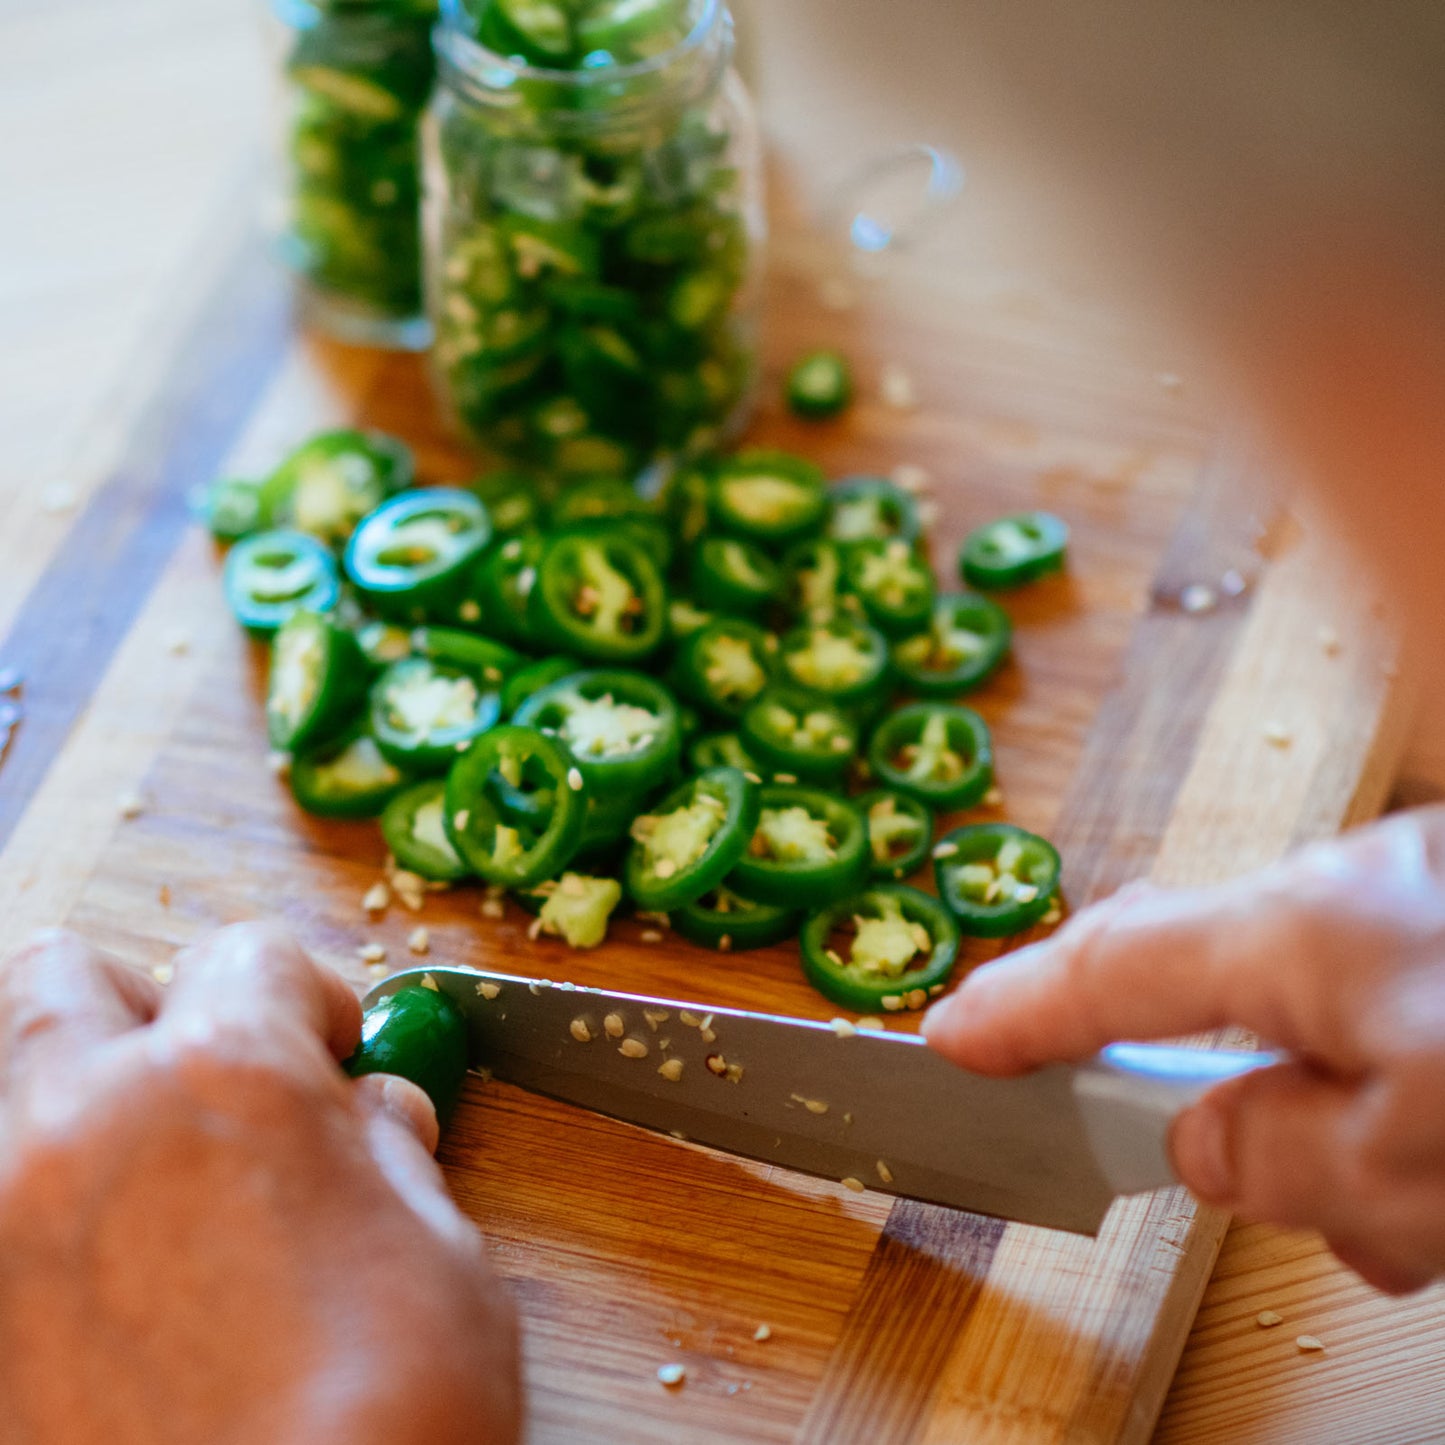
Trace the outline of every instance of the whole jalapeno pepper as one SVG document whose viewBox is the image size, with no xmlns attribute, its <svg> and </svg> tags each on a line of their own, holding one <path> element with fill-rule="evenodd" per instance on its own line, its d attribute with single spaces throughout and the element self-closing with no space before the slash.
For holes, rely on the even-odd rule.
<svg viewBox="0 0 1445 1445">
<path fill-rule="evenodd" d="M 816 789 L 773 784 L 761 790 L 759 824 L 745 853 L 729 877 L 729 886 L 742 896 L 761 902 L 806 909 L 829 899 L 852 894 L 866 879 L 869 864 L 868 833 L 862 815 L 845 799 Z"/>
<path fill-rule="evenodd" d="M 957 828 L 942 838 L 934 850 L 935 875 L 940 897 L 953 913 L 963 934 L 982 937 L 1001 937 L 1019 932 L 1038 922 L 1051 908 L 1059 885 L 1061 866 L 1057 850 L 1044 838 L 1007 823 L 982 823 Z"/>
<path fill-rule="evenodd" d="M 868 760 L 876 777 L 885 785 L 940 810 L 966 808 L 980 801 L 993 782 L 993 751 L 990 733 L 982 717 L 968 708 L 935 703 L 920 703 L 907 706 L 887 716 L 875 731 L 868 749 Z"/>
<path fill-rule="evenodd" d="M 803 971 L 812 985 L 832 1002 L 865 1013 L 921 1009 L 945 987 L 957 961 L 959 929 L 951 914 L 935 897 L 900 884 L 876 884 L 853 896 L 830 904 L 809 916 L 803 927 L 800 942 Z"/>
<path fill-rule="evenodd" d="M 449 1120 L 459 1099 L 468 1064 L 468 1033 L 465 1018 L 456 1004 L 437 989 L 408 984 L 380 1001 L 364 1015 L 360 1045 L 342 1067 L 354 1078 L 378 1072 L 400 1076 L 419 1086 L 430 1098 L 443 1125 Z"/>
</svg>

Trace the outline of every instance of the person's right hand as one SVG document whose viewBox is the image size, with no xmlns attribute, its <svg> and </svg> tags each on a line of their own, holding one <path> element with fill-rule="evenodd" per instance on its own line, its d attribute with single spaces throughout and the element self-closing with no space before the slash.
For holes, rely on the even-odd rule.
<svg viewBox="0 0 1445 1445">
<path fill-rule="evenodd" d="M 1170 1147 L 1177 1174 L 1198 1196 L 1248 1218 L 1319 1229 L 1339 1257 L 1380 1289 L 1403 1294 L 1445 1274 L 1445 808 L 1410 813 L 1309 849 L 1260 874 L 1208 890 L 1172 892 L 1136 886 L 1077 916 L 1057 936 L 980 968 L 926 1017 L 929 1044 L 963 1067 L 990 1074 L 1014 1075 L 1051 1061 L 1078 1061 L 1119 1039 L 1155 1039 L 1240 1024 L 1296 1058 L 1217 1087 L 1176 1121 Z"/>
<path fill-rule="evenodd" d="M 479 1235 L 451 1202 L 431 1157 L 437 1126 L 429 1099 L 414 1085 L 381 1075 L 350 1081 L 337 1064 L 356 1047 L 362 1015 L 352 990 L 276 930 L 245 924 L 180 955 L 168 992 L 63 933 L 42 934 L 0 970 L 0 1440 L 28 1445 L 512 1445 L 521 1422 L 516 1333 L 511 1301 L 486 1264 Z"/>
</svg>

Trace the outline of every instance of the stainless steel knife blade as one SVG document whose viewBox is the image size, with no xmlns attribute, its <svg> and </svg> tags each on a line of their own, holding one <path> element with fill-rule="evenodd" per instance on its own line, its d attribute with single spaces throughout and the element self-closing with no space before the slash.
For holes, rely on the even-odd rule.
<svg viewBox="0 0 1445 1445">
<path fill-rule="evenodd" d="M 1050 1067 L 1016 1080 L 996 1080 L 962 1071 L 935 1054 L 920 1037 L 620 993 L 469 969 L 429 968 L 399 973 L 370 992 L 368 1005 L 408 985 L 434 986 L 457 1002 L 469 1023 L 472 1064 L 496 1078 L 633 1124 L 784 1168 L 960 1209 L 1092 1235 L 1117 1195 L 1172 1183 L 1163 1141 L 1172 1115 L 1216 1081 L 1272 1061 L 1269 1055 L 1124 1045 L 1082 1068 Z"/>
</svg>

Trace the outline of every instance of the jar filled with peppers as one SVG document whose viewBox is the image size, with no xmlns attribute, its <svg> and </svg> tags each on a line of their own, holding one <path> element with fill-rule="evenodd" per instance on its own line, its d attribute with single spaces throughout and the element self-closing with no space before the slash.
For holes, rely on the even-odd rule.
<svg viewBox="0 0 1445 1445">
<path fill-rule="evenodd" d="M 357 343 L 412 349 L 426 345 L 430 332 L 422 304 L 420 123 L 434 82 L 431 30 L 436 20 L 436 0 L 270 0 L 286 96 L 280 138 L 281 165 L 276 210 L 282 257 L 299 279 L 306 318 L 332 334 Z"/>
<path fill-rule="evenodd" d="M 429 303 L 435 330 L 434 360 L 443 393 L 461 427 L 494 453 L 562 479 L 635 474 L 654 462 L 712 449 L 741 426 L 753 384 L 758 277 L 764 229 L 760 151 L 748 94 L 731 69 L 732 25 L 723 0 L 442 0 L 426 220 Z"/>
</svg>

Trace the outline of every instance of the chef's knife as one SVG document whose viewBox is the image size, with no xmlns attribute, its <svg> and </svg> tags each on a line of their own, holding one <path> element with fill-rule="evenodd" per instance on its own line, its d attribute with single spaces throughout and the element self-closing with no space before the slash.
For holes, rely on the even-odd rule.
<svg viewBox="0 0 1445 1445">
<path fill-rule="evenodd" d="M 1021 1079 L 996 1080 L 962 1071 L 939 1057 L 916 1035 L 774 1016 L 464 969 L 430 968 L 399 973 L 370 992 L 367 1007 L 405 986 L 423 983 L 451 996 L 469 1022 L 472 1066 L 498 1079 L 640 1126 L 756 1160 L 849 1184 L 1038 1225 L 1095 1235 L 1114 1198 L 1174 1183 L 1165 1148 L 1168 1126 L 1179 1111 L 1216 1083 L 1275 1060 L 1266 1054 L 1118 1044 L 1081 1067 L 1049 1067 Z"/>
</svg>

